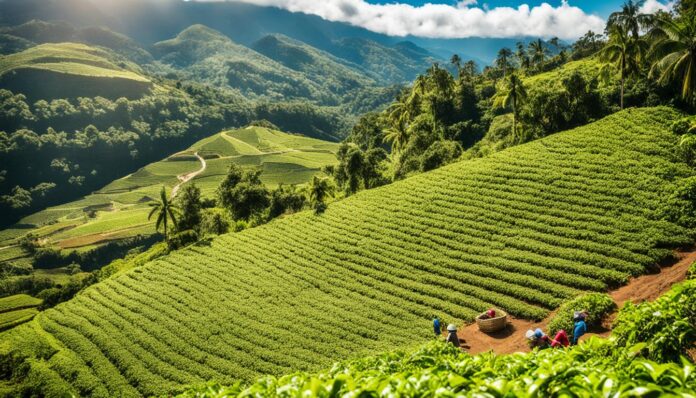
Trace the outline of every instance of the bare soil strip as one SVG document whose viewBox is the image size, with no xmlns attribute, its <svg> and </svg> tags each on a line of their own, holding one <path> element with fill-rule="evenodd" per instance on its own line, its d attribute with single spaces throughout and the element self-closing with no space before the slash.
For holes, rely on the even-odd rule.
<svg viewBox="0 0 696 398">
<path fill-rule="evenodd" d="M 546 331 L 548 325 L 554 314 L 554 311 L 541 322 L 512 318 L 505 330 L 494 334 L 487 334 L 479 331 L 476 322 L 458 330 L 458 335 L 463 346 L 469 353 L 474 354 L 490 351 L 500 354 L 529 351 L 525 337 L 525 332 L 530 329 L 541 328 Z M 664 267 L 657 273 L 644 275 L 631 279 L 628 284 L 608 293 L 620 309 L 628 300 L 635 303 L 649 300 L 653 300 L 665 293 L 675 284 L 685 279 L 689 267 L 696 259 L 696 250 L 685 252 L 677 252 L 679 261 L 673 265 Z M 606 337 L 611 333 L 610 326 L 617 313 L 612 313 L 598 330 L 593 330 L 585 336 L 597 335 Z"/>
</svg>

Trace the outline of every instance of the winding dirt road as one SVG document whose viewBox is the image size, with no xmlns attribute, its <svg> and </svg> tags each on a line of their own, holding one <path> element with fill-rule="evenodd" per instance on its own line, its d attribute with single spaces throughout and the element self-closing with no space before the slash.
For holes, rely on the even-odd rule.
<svg viewBox="0 0 696 398">
<path fill-rule="evenodd" d="M 181 186 L 185 183 L 196 177 L 196 176 L 205 171 L 207 166 L 207 162 L 197 152 L 193 154 L 198 158 L 201 163 L 201 169 L 191 172 L 179 175 L 177 177 L 180 182 L 173 187 L 171 197 L 174 198 L 177 194 Z"/>
</svg>

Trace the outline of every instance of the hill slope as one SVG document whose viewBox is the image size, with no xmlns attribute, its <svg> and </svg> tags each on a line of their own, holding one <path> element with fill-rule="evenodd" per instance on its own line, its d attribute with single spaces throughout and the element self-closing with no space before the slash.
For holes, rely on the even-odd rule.
<svg viewBox="0 0 696 398">
<path fill-rule="evenodd" d="M 152 86 L 151 81 L 138 73 L 135 65 L 120 61 L 114 55 L 104 50 L 78 43 L 58 43 L 56 44 L 42 44 L 14 54 L 0 57 L 0 87 L 16 92 L 26 93 L 27 97 L 34 100 L 42 99 L 89 97 L 99 96 L 114 99 L 121 97 L 131 98 L 139 98 L 148 92 Z"/>
<path fill-rule="evenodd" d="M 430 319 L 435 313 L 454 323 L 472 319 L 481 310 L 495 306 L 521 317 L 541 318 L 565 299 L 584 290 L 602 290 L 642 271 L 669 251 L 662 248 L 691 241 L 683 229 L 653 217 L 662 197 L 670 193 L 673 179 L 690 175 L 690 169 L 673 155 L 677 139 L 667 127 L 677 114 L 666 107 L 624 111 L 592 124 L 471 161 L 461 162 L 331 204 L 325 214 L 317 216 L 308 212 L 280 219 L 266 225 L 216 239 L 209 245 L 193 246 L 111 280 L 94 285 L 69 302 L 42 313 L 26 325 L 2 335 L 4 351 L 43 358 L 32 368 L 56 390 L 67 388 L 91 396 L 158 394 L 185 384 L 213 379 L 224 382 L 325 366 L 340 359 L 425 341 L 431 336 Z"/>
<path fill-rule="evenodd" d="M 290 99 L 307 98 L 325 104 L 335 105 L 338 100 L 333 94 L 322 89 L 321 85 L 311 80 L 301 72 L 287 67 L 280 63 L 247 47 L 236 43 L 221 33 L 201 25 L 194 25 L 181 32 L 176 38 L 156 43 L 153 48 L 153 54 L 162 62 L 184 72 L 187 78 L 222 87 L 234 88 L 246 95 L 253 97 L 259 96 L 278 99 Z"/>
<path fill-rule="evenodd" d="M 281 184 L 305 184 L 325 166 L 334 163 L 339 144 L 252 126 L 238 130 L 224 131 L 199 141 L 186 150 L 145 166 L 136 172 L 123 178 L 116 180 L 82 199 L 49 208 L 26 217 L 16 225 L 0 232 L 0 266 L 4 261 L 15 262 L 21 261 L 27 254 L 3 255 L 19 250 L 14 245 L 21 236 L 31 232 L 51 246 L 72 249 L 76 248 L 85 249 L 110 241 L 141 235 L 155 234 L 153 222 L 146 219 L 150 208 L 147 204 L 158 196 L 162 186 L 166 186 L 169 193 L 174 186 L 180 185 L 181 176 L 201 170 L 201 164 L 195 153 L 205 158 L 206 167 L 192 179 L 201 189 L 204 197 L 214 197 L 216 188 L 225 176 L 230 163 L 261 170 L 261 181 L 271 189 Z"/>
<path fill-rule="evenodd" d="M 338 95 L 343 95 L 352 90 L 366 86 L 375 85 L 374 81 L 358 73 L 359 67 L 303 43 L 281 35 L 268 35 L 253 44 L 252 49 L 282 64 L 291 69 L 301 72 L 309 79 L 321 85 L 325 90 Z"/>
</svg>

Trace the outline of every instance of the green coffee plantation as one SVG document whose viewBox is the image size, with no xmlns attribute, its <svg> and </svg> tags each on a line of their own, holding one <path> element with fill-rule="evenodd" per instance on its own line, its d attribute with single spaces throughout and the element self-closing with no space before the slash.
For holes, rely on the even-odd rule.
<svg viewBox="0 0 696 398">
<path fill-rule="evenodd" d="M 93 396 L 159 395 L 191 383 L 249 381 L 263 374 L 281 374 L 326 367 L 335 361 L 422 343 L 431 337 L 431 317 L 437 314 L 447 322 L 464 323 L 486 308 L 499 307 L 518 317 L 541 319 L 567 299 L 585 291 L 601 291 L 622 283 L 670 254 L 669 248 L 692 242 L 687 231 L 656 216 L 679 179 L 693 173 L 676 155 L 677 138 L 668 127 L 679 115 L 666 107 L 624 111 L 592 124 L 478 159 L 461 162 L 335 202 L 320 216 L 308 211 L 185 249 L 91 287 L 72 300 L 40 314 L 32 321 L 2 335 L 1 354 L 30 363 L 31 382 L 45 381 L 36 388 L 50 395 L 66 390 Z"/>
<path fill-rule="evenodd" d="M 591 338 L 572 348 L 542 350 L 524 354 L 500 355 L 489 353 L 471 356 L 441 342 L 433 342 L 413 350 L 400 350 L 334 365 L 330 370 L 314 374 L 295 373 L 278 378 L 267 376 L 250 385 L 237 384 L 227 387 L 214 383 L 192 387 L 179 397 L 212 398 L 262 396 L 353 397 L 357 396 L 382 397 L 570 397 L 692 397 L 696 387 L 696 374 L 692 363 L 685 357 L 696 336 L 696 279 L 676 285 L 658 300 L 624 307 L 618 315 L 612 339 Z"/>
</svg>

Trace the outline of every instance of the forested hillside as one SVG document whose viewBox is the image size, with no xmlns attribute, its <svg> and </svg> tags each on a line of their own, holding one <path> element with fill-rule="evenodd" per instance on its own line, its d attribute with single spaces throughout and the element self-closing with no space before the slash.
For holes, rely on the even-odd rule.
<svg viewBox="0 0 696 398">
<path fill-rule="evenodd" d="M 379 84 L 365 75 L 362 67 L 299 42 L 278 36 L 270 36 L 256 45 L 279 60 L 274 60 L 250 48 L 237 44 L 220 33 L 200 25 L 190 27 L 173 39 L 157 43 L 148 50 L 126 37 L 103 28 L 78 28 L 65 23 L 32 21 L 21 25 L 3 28 L 0 40 L 5 56 L 0 57 L 0 145 L 4 159 L 0 172 L 0 207 L 6 216 L 0 222 L 3 227 L 18 220 L 22 216 L 51 205 L 73 200 L 162 157 L 184 149 L 198 140 L 226 128 L 238 127 L 257 119 L 266 119 L 285 131 L 337 141 L 345 136 L 358 113 L 378 109 L 394 97 L 399 87 Z"/>
<path fill-rule="evenodd" d="M 426 340 L 430 335 L 429 318 L 435 313 L 454 323 L 468 321 L 485 308 L 496 307 L 523 318 L 540 319 L 568 298 L 585 291 L 601 291 L 620 284 L 656 262 L 671 257 L 671 247 L 691 243 L 690 231 L 667 219 L 664 210 L 681 206 L 682 196 L 675 195 L 694 173 L 676 154 L 678 139 L 669 126 L 679 114 L 667 108 L 629 109 L 595 123 L 481 158 L 461 162 L 331 204 L 322 215 L 305 212 L 182 250 L 91 287 L 72 300 L 38 315 L 35 320 L 3 335 L 5 355 L 32 364 L 22 387 L 55 393 L 64 389 L 94 396 L 108 396 L 117 393 L 151 395 L 211 379 L 227 382 L 328 366 L 332 361 Z M 337 337 L 313 325 L 330 325 Z"/>
</svg>

